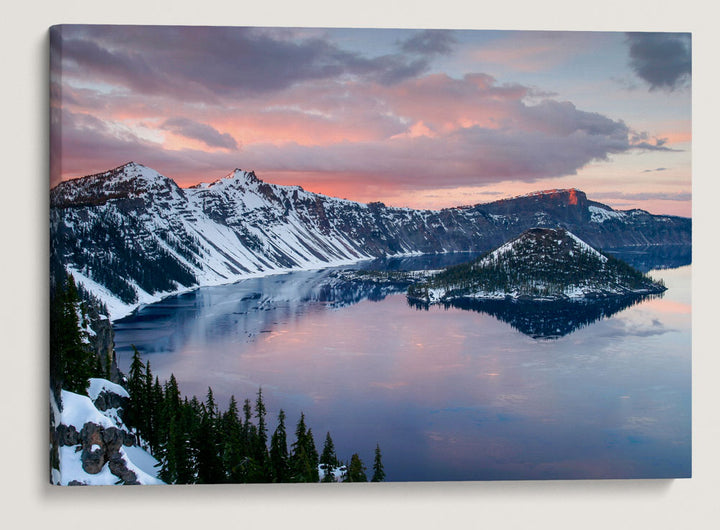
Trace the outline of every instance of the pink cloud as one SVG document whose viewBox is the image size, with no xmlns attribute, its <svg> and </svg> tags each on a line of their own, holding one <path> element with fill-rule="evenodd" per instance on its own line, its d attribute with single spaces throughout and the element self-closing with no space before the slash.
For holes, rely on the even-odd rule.
<svg viewBox="0 0 720 530">
<path fill-rule="evenodd" d="M 133 27 L 117 33 L 106 28 L 80 28 L 70 32 L 62 79 L 54 69 L 52 86 L 53 128 L 52 182 L 100 171 L 132 159 L 153 167 L 184 185 L 215 179 L 236 167 L 256 170 L 263 179 L 357 200 L 384 200 L 390 204 L 447 206 L 471 202 L 465 194 L 480 190 L 554 187 L 541 182 L 576 175 L 593 162 L 626 152 L 666 151 L 669 145 L 690 141 L 689 122 L 680 127 L 670 124 L 653 144 L 650 134 L 637 134 L 621 120 L 578 108 L 570 102 L 544 99 L 537 103 L 540 93 L 528 86 L 500 82 L 486 73 L 470 73 L 458 78 L 439 73 L 425 74 L 426 59 L 417 52 L 448 53 L 454 44 L 445 34 L 426 34 L 412 42 L 412 52 L 369 57 L 345 51 L 323 39 L 322 32 L 291 33 L 272 30 L 240 32 L 195 29 L 185 34 L 176 28 L 147 32 Z M 540 58 L 559 60 L 588 45 L 587 35 L 534 32 L 513 34 L 514 49 L 504 38 L 484 47 L 482 53 L 513 64 Z M 248 56 L 225 59 L 229 49 L 240 50 Z M 267 59 L 266 72 L 248 57 Z M 182 38 L 184 34 L 199 40 L 192 46 Z M 215 56 L 224 59 L 213 65 L 203 64 Z M 428 197 L 430 191 L 443 197 Z"/>
</svg>

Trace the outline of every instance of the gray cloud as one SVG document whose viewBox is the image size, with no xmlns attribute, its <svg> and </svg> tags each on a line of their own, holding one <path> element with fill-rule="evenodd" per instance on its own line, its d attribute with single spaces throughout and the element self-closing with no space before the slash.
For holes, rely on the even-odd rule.
<svg viewBox="0 0 720 530">
<path fill-rule="evenodd" d="M 668 168 L 661 167 L 660 168 L 650 169 L 643 170 L 644 173 L 653 172 L 657 172 L 666 171 L 667 169 Z"/>
<path fill-rule="evenodd" d="M 544 100 L 537 105 L 525 107 L 524 115 L 536 128 L 548 130 L 558 134 L 565 135 L 580 132 L 595 136 L 606 135 L 626 139 L 630 129 L 621 121 L 616 121 L 597 113 L 583 111 L 576 108 L 574 104 L 567 101 Z"/>
<path fill-rule="evenodd" d="M 173 177 L 207 175 L 214 177 L 236 166 L 266 172 L 304 172 L 305 181 L 340 175 L 381 184 L 425 188 L 493 183 L 512 178 L 528 182 L 547 177 L 570 176 L 592 161 L 633 150 L 670 151 L 663 140 L 630 130 L 623 121 L 578 109 L 571 103 L 547 99 L 532 105 L 527 98 L 533 89 L 520 85 L 500 85 L 488 74 L 469 74 L 460 79 L 438 74 L 416 78 L 426 70 L 433 54 L 444 53 L 451 44 L 444 32 L 420 32 L 398 45 L 407 53 L 370 57 L 344 50 L 316 36 L 289 37 L 288 30 L 233 28 L 123 27 L 63 26 L 64 41 L 53 40 L 63 51 L 63 79 L 87 81 L 63 86 L 63 101 L 71 96 L 82 102 L 83 113 L 72 113 L 73 105 L 66 106 L 61 127 L 53 127 L 53 134 L 62 133 L 62 158 L 53 158 L 53 175 L 97 172 L 133 159 Z M 310 143 L 246 144 L 240 154 L 235 138 L 208 125 L 220 110 L 263 120 L 304 130 L 324 131 L 327 138 L 342 138 L 348 123 L 364 134 L 357 140 Z M 165 129 L 224 151 L 170 150 L 107 124 L 89 114 L 112 115 L 112 110 L 126 105 L 135 117 L 153 120 Z M 88 89 L 113 83 L 113 91 Z M 356 83 L 336 83 L 350 76 Z M 189 108 L 192 119 L 180 115 Z M 408 127 L 423 125 L 412 132 Z M 279 95 L 274 92 L 292 87 Z M 135 93 L 122 92 L 121 86 Z"/>
<path fill-rule="evenodd" d="M 538 130 L 498 130 L 475 127 L 457 130 L 444 136 L 408 138 L 314 146 L 257 144 L 247 145 L 240 154 L 236 151 L 169 150 L 128 133 L 120 133 L 90 115 L 64 111 L 62 117 L 62 160 L 55 160 L 65 173 L 100 171 L 131 160 L 145 164 L 172 177 L 194 176 L 195 183 L 199 174 L 215 177 L 234 167 L 248 167 L 263 173 L 293 171 L 319 175 L 354 175 L 366 181 L 387 185 L 413 186 L 417 189 L 498 182 L 510 178 L 529 182 L 544 177 L 572 174 L 592 160 L 607 158 L 608 154 L 627 151 L 629 147 L 623 124 L 615 121 L 617 130 L 607 127 L 609 134 L 587 134 L 587 116 L 580 114 L 575 117 L 578 129 L 568 134 Z M 576 110 L 568 106 L 558 129 L 566 132 Z"/>
<path fill-rule="evenodd" d="M 669 148 L 662 145 L 665 142 L 657 142 L 653 144 L 644 141 L 642 142 L 636 143 L 632 145 L 633 148 L 651 151 L 679 152 L 683 150 Z"/>
<path fill-rule="evenodd" d="M 629 46 L 630 64 L 635 73 L 649 84 L 651 90 L 661 89 L 670 91 L 687 86 L 690 82 L 691 76 L 691 37 L 689 33 L 627 33 L 627 41 Z"/>
<path fill-rule="evenodd" d="M 161 127 L 174 133 L 192 139 L 198 140 L 210 147 L 218 147 L 230 150 L 238 150 L 238 145 L 235 139 L 229 133 L 221 133 L 211 126 L 206 124 L 200 123 L 190 119 L 182 117 L 173 117 L 164 121 Z"/>
<path fill-rule="evenodd" d="M 241 164 L 236 151 L 221 151 L 211 152 L 191 149 L 173 150 L 164 149 L 161 145 L 140 138 L 129 132 L 119 134 L 104 123 L 90 115 L 55 110 L 53 119 L 62 120 L 62 152 L 58 149 L 51 150 L 51 186 L 59 182 L 61 173 L 84 175 L 106 170 L 132 160 L 150 167 L 171 178 L 186 178 L 190 176 L 197 182 L 197 174 L 207 175 L 209 180 L 213 180 Z M 59 131 L 56 126 L 50 131 Z"/>
<path fill-rule="evenodd" d="M 426 55 L 447 55 L 452 51 L 456 41 L 451 32 L 446 30 L 425 30 L 400 43 L 401 49 L 405 52 Z"/>
<path fill-rule="evenodd" d="M 80 26 L 66 25 L 57 30 L 53 43 L 53 50 L 62 50 L 63 74 L 68 77 L 113 83 L 144 94 L 159 94 L 185 99 L 214 101 L 219 97 L 243 97 L 285 89 L 302 82 L 356 76 L 384 84 L 392 84 L 418 75 L 427 70 L 429 63 L 428 54 L 439 53 L 449 46 L 449 38 L 442 33 L 428 35 L 419 32 L 417 42 L 408 45 L 410 49 L 423 48 L 427 50 L 422 57 L 412 54 L 393 54 L 371 57 L 341 49 L 327 40 L 316 37 L 288 40 L 288 30 L 247 28 L 151 26 Z"/>
<path fill-rule="evenodd" d="M 244 146 L 242 153 L 171 151 L 130 138 L 120 138 L 100 122 L 93 130 L 77 116 L 63 121 L 63 146 L 66 161 L 76 156 L 85 161 L 111 157 L 122 161 L 133 159 L 174 175 L 219 173 L 233 167 L 248 167 L 263 172 L 302 172 L 306 181 L 326 175 L 340 175 L 388 186 L 410 186 L 420 189 L 493 183 L 508 179 L 530 182 L 542 178 L 576 174 L 578 170 L 594 160 L 607 160 L 609 155 L 637 149 L 669 150 L 649 143 L 647 134 L 633 133 L 623 121 L 578 109 L 572 103 L 547 100 L 535 105 L 524 104 L 522 87 L 497 87 L 491 78 L 468 77 L 462 80 L 433 76 L 424 82 L 414 81 L 374 92 L 370 101 L 350 98 L 359 105 L 343 108 L 342 120 L 360 123 L 365 119 L 364 127 L 377 128 L 372 117 L 386 114 L 364 111 L 364 105 L 379 104 L 379 109 L 390 108 L 432 127 L 435 120 L 442 125 L 442 117 L 452 116 L 454 102 L 466 110 L 465 100 L 484 103 L 478 109 L 480 119 L 487 99 L 501 118 L 498 122 L 457 128 L 449 131 L 436 127 L 426 136 L 399 135 L 408 125 L 401 125 L 399 130 L 376 136 L 376 140 L 310 145 L 287 143 L 277 145 L 252 143 Z M 193 120 L 176 118 L 165 121 L 164 127 L 209 144 L 219 145 L 227 139 L 216 130 Z M 315 95 L 325 101 L 328 94 L 316 87 Z M 433 116 L 439 106 L 443 113 Z M 87 149 L 88 143 L 99 144 Z M 87 167 L 98 167 L 95 161 Z"/>
</svg>

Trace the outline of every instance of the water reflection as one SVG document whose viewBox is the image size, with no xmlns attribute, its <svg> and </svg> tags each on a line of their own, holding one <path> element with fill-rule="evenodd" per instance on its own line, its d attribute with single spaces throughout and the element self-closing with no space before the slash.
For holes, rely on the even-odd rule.
<svg viewBox="0 0 720 530">
<path fill-rule="evenodd" d="M 129 345 L 135 343 L 161 380 L 175 374 L 183 394 L 203 396 L 211 385 L 219 404 L 226 407 L 230 396 L 252 397 L 260 386 L 266 399 L 270 431 L 281 407 L 293 423 L 303 411 L 320 445 L 325 432 L 331 431 L 339 457 L 347 460 L 356 451 L 369 466 L 376 443 L 380 444 L 389 481 L 579 478 L 653 478 L 690 476 L 691 465 L 690 267 L 650 273 L 664 279 L 669 288 L 664 296 L 625 306 L 586 307 L 588 323 L 577 325 L 578 317 L 566 308 L 550 321 L 545 313 L 541 318 L 553 332 L 572 321 L 573 331 L 548 341 L 530 337 L 553 334 L 516 306 L 514 312 L 486 307 L 480 311 L 436 307 L 422 312 L 409 308 L 401 286 L 346 284 L 331 270 L 304 272 L 253 279 L 233 285 L 205 288 L 154 304 L 117 323 L 116 343 L 120 368 L 127 371 L 131 356 Z"/>
<path fill-rule="evenodd" d="M 605 253 L 611 254 L 641 271 L 645 273 L 653 269 L 669 269 L 683 267 L 691 264 L 692 260 L 692 249 L 691 245 L 655 245 L 655 246 L 623 248 L 613 249 L 606 249 Z"/>
<path fill-rule="evenodd" d="M 507 323 L 514 329 L 535 339 L 557 339 L 604 318 L 608 318 L 624 309 L 662 295 L 631 296 L 615 297 L 598 300 L 566 301 L 561 300 L 540 302 L 517 300 L 482 300 L 460 299 L 444 304 L 445 308 L 452 307 L 487 314 Z M 412 307 L 428 310 L 428 306 L 421 301 L 407 300 Z"/>
<path fill-rule="evenodd" d="M 228 339 L 238 343 L 247 342 L 260 334 L 269 332 L 280 322 L 293 321 L 308 313 L 329 308 L 336 309 L 357 304 L 365 300 L 380 301 L 393 294 L 406 292 L 408 282 L 382 283 L 359 279 L 349 282 L 340 275 L 341 269 L 325 269 L 248 279 L 231 286 L 208 287 L 167 299 L 140 309 L 129 317 L 119 320 L 115 325 L 118 336 L 116 352 L 131 352 L 131 344 L 124 339 L 131 331 L 133 342 L 145 353 L 172 351 L 200 337 L 210 343 Z M 561 337 L 639 303 L 650 300 L 656 296 L 610 298 L 594 301 L 575 302 L 479 301 L 466 300 L 452 301 L 452 307 L 487 314 L 509 324 L 513 329 L 536 339 L 549 339 Z M 440 268 L 474 259 L 483 253 L 453 253 L 372 260 L 359 263 L 353 268 L 369 270 L 423 270 Z M 643 267 L 666 268 L 690 258 L 689 251 L 685 246 L 614 249 L 613 254 Z M 415 307 L 422 308 L 422 302 L 409 302 Z"/>
</svg>

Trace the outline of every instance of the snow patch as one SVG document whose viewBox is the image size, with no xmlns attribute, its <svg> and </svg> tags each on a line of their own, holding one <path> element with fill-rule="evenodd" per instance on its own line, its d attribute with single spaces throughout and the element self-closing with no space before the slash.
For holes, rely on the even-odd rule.
<svg viewBox="0 0 720 530">
<path fill-rule="evenodd" d="M 591 214 L 591 222 L 602 223 L 609 220 L 616 219 L 621 220 L 626 218 L 627 216 L 625 213 L 606 209 L 594 206 L 589 206 L 588 208 Z"/>
<path fill-rule="evenodd" d="M 89 397 L 94 402 L 101 393 L 105 391 L 119 395 L 119 396 L 129 398 L 130 396 L 126 389 L 120 385 L 101 378 L 89 378 L 89 387 L 87 391 Z"/>
<path fill-rule="evenodd" d="M 61 398 L 63 405 L 63 410 L 60 414 L 60 423 L 70 426 L 74 426 L 79 433 L 84 424 L 89 422 L 94 423 L 106 428 L 117 426 L 97 409 L 89 397 L 80 395 L 66 390 L 62 390 Z"/>
</svg>

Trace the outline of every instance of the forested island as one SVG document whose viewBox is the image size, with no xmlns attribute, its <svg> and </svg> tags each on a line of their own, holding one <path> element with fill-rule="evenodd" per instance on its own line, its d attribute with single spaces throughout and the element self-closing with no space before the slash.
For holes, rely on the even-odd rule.
<svg viewBox="0 0 720 530">
<path fill-rule="evenodd" d="M 431 304 L 463 299 L 544 301 L 563 300 L 587 300 L 621 296 L 635 296 L 661 293 L 665 290 L 665 286 L 620 260 L 596 250 L 563 228 L 532 228 L 486 255 L 468 263 L 458 265 L 427 275 L 422 280 L 409 283 L 407 295 L 410 300 Z"/>
</svg>

